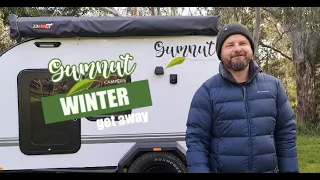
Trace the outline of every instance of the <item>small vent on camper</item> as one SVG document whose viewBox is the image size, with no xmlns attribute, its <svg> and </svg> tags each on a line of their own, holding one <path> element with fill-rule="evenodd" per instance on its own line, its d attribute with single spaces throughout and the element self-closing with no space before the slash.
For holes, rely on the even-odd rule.
<svg viewBox="0 0 320 180">
<path fill-rule="evenodd" d="M 60 46 L 61 44 L 61 42 L 35 42 L 35 45 L 40 48 L 55 48 Z"/>
</svg>

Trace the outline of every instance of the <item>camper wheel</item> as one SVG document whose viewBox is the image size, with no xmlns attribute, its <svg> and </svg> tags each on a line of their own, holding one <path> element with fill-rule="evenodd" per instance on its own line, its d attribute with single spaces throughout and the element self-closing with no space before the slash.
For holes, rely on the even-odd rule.
<svg viewBox="0 0 320 180">
<path fill-rule="evenodd" d="M 143 154 L 136 159 L 129 167 L 127 173 L 186 173 L 187 169 L 183 162 L 175 155 L 171 153 L 167 152 L 149 152 L 144 154 Z"/>
</svg>

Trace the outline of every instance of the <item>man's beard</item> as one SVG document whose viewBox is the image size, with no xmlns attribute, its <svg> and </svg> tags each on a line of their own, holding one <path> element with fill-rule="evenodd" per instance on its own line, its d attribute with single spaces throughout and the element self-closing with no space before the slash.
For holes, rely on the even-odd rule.
<svg viewBox="0 0 320 180">
<path fill-rule="evenodd" d="M 240 61 L 233 62 L 232 59 L 233 57 L 237 57 L 235 56 L 231 57 L 225 64 L 225 66 L 229 69 L 231 69 L 235 71 L 241 71 L 245 69 L 249 64 L 251 60 L 252 59 L 248 58 L 245 54 L 244 57 L 244 59 Z"/>
</svg>

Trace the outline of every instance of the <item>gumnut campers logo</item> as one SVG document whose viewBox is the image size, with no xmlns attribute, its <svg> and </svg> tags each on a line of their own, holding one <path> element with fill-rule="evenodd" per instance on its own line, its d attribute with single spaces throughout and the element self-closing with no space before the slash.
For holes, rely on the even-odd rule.
<svg viewBox="0 0 320 180">
<path fill-rule="evenodd" d="M 109 82 L 115 81 L 111 79 L 114 74 L 121 78 L 125 78 L 131 75 L 135 71 L 137 64 L 134 62 L 132 66 L 128 65 L 135 59 L 132 55 L 128 53 L 119 55 L 119 59 L 110 61 L 105 60 L 97 61 L 93 61 L 89 63 L 81 63 L 78 65 L 69 65 L 63 66 L 62 61 L 58 58 L 51 59 L 47 66 L 52 75 L 51 80 L 54 84 L 63 81 L 67 77 L 71 77 L 76 82 L 68 92 L 67 94 L 59 94 L 52 96 L 41 98 L 44 115 L 45 123 L 55 123 L 70 120 L 76 120 L 85 117 L 99 116 L 107 114 L 113 114 L 138 108 L 146 107 L 152 105 L 151 97 L 148 80 L 143 80 L 127 83 L 123 83 L 101 87 L 91 87 L 95 82 L 102 83 L 101 77 Z M 118 117 L 118 123 L 115 122 L 115 116 L 108 116 L 108 118 L 102 118 L 97 120 L 97 126 L 100 131 L 105 127 L 123 126 L 121 125 L 143 122 L 143 123 L 148 122 L 148 112 L 142 112 L 144 113 L 128 114 Z"/>
<path fill-rule="evenodd" d="M 203 45 L 194 45 L 196 44 L 189 45 L 169 46 L 164 45 L 163 41 L 158 41 L 154 44 L 154 48 L 156 52 L 156 57 L 160 58 L 164 55 L 168 55 L 172 57 L 173 59 L 167 64 L 166 68 L 169 68 L 178 65 L 182 64 L 187 60 L 193 60 L 197 61 L 202 60 L 214 60 L 206 57 L 212 57 L 215 53 L 215 44 L 212 40 L 207 42 Z M 202 55 L 207 58 L 203 59 L 196 58 L 200 55 Z"/>
</svg>

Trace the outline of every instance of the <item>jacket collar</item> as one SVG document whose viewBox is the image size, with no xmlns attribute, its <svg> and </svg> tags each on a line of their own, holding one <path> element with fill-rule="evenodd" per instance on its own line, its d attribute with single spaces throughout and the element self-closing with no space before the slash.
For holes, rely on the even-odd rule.
<svg viewBox="0 0 320 180">
<path fill-rule="evenodd" d="M 257 74 L 262 72 L 262 70 L 255 61 L 251 61 L 249 64 L 249 76 L 248 80 L 245 84 L 249 83 L 255 78 Z M 230 72 L 224 65 L 221 61 L 219 67 L 219 72 L 223 78 L 224 78 L 234 83 L 239 84 L 234 78 Z"/>
</svg>

